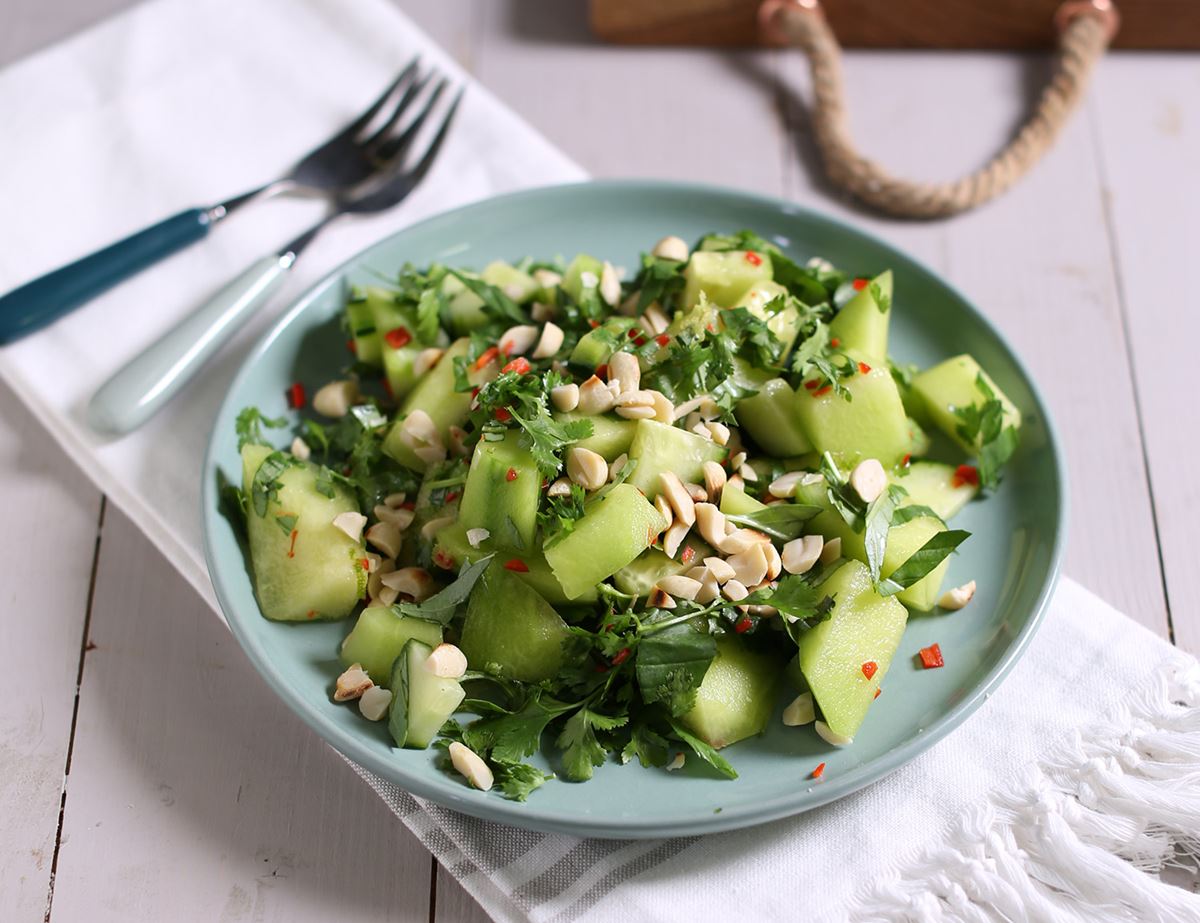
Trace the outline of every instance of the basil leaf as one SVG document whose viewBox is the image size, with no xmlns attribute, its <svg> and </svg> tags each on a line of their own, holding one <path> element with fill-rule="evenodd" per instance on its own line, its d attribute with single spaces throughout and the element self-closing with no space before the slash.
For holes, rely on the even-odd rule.
<svg viewBox="0 0 1200 923">
<path fill-rule="evenodd" d="M 878 582 L 886 549 L 888 533 L 891 527 L 893 516 L 898 502 L 905 493 L 892 485 L 868 505 L 865 518 L 865 531 L 864 540 L 868 567 L 873 581 Z"/>
<path fill-rule="evenodd" d="M 637 648 L 636 671 L 637 681 L 645 703 L 664 702 L 672 715 L 680 715 L 688 711 L 695 703 L 696 693 L 708 669 L 716 655 L 716 642 L 711 635 L 696 630 L 688 624 L 680 624 L 642 638 Z"/>
<path fill-rule="evenodd" d="M 423 619 L 445 625 L 449 624 L 459 605 L 466 601 L 476 583 L 486 570 L 495 554 L 491 554 L 464 566 L 455 580 L 440 591 L 419 604 L 406 602 L 396 604 L 392 608 L 401 615 Z"/>
<path fill-rule="evenodd" d="M 801 535 L 806 522 L 822 511 L 819 506 L 795 503 L 776 503 L 749 514 L 727 514 L 726 519 L 737 524 L 760 531 L 779 541 L 790 541 Z"/>
<path fill-rule="evenodd" d="M 882 596 L 892 596 L 910 587 L 929 574 L 964 541 L 972 534 L 963 530 L 949 530 L 937 533 L 933 536 L 888 577 L 877 582 L 876 589 Z"/>
</svg>

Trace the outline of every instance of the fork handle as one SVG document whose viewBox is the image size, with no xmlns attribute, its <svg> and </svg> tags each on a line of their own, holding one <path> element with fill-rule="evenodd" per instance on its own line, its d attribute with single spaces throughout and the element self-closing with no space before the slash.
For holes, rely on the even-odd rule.
<svg viewBox="0 0 1200 923">
<path fill-rule="evenodd" d="M 119 283 L 171 254 L 203 238 L 221 213 L 203 208 L 190 208 L 80 259 L 31 281 L 0 298 L 0 344 L 8 344 L 47 325 Z"/>
<path fill-rule="evenodd" d="M 240 326 L 243 320 L 266 301 L 280 287 L 297 256 L 289 250 L 261 258 L 214 295 L 209 301 L 120 369 L 95 393 L 88 407 L 88 421 L 93 429 L 104 434 L 122 435 L 139 427 L 171 399 Z"/>
</svg>

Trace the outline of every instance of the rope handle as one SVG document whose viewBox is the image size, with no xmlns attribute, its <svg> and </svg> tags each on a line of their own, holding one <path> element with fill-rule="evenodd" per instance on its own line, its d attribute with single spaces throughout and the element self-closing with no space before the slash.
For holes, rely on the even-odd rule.
<svg viewBox="0 0 1200 923">
<path fill-rule="evenodd" d="M 817 0 L 764 0 L 757 9 L 760 32 L 767 44 L 799 46 L 809 58 L 813 87 L 813 122 L 817 144 L 830 180 L 876 210 L 901 218 L 938 218 L 960 213 L 991 200 L 1022 178 L 1054 143 L 1066 121 L 1082 97 L 1092 71 L 1119 28 L 1119 15 L 1111 0 L 1068 0 L 1060 5 L 1055 18 L 1058 35 L 1058 61 L 1052 78 L 1041 94 L 1029 118 L 1010 142 L 983 167 L 950 183 L 917 182 L 898 178 L 859 152 L 849 132 L 841 60 L 841 50 Z"/>
</svg>

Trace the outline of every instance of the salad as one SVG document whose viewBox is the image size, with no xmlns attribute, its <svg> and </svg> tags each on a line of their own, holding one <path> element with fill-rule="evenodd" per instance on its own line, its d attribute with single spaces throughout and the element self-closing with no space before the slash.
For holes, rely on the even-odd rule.
<svg viewBox="0 0 1200 923">
<path fill-rule="evenodd" d="M 478 273 L 447 265 L 406 266 L 384 283 L 353 292 L 345 309 L 347 372 L 336 382 L 293 384 L 286 398 L 299 415 L 274 418 L 248 407 L 237 418 L 243 482 L 225 493 L 245 531 L 257 598 L 265 618 L 286 621 L 350 619 L 333 698 L 386 725 L 397 747 L 438 749 L 470 784 L 522 800 L 551 777 L 529 761 L 539 751 L 560 779 L 583 782 L 607 759 L 673 769 L 698 758 L 729 779 L 737 775 L 723 748 L 762 732 L 783 702 L 782 721 L 837 746 L 851 745 L 886 677 L 910 613 L 966 606 L 976 586 L 942 587 L 950 556 L 969 534 L 947 525 L 967 503 L 995 488 L 1018 442 L 1021 414 L 971 355 L 956 356 L 923 371 L 888 359 L 893 275 L 854 276 L 817 257 L 801 266 L 756 233 L 708 234 L 691 247 L 677 237 L 663 238 L 630 274 L 587 254 L 554 261 L 493 262 Z M 935 644 L 920 653 L 924 667 L 943 665 Z M 292 428 L 286 450 L 270 430 Z"/>
</svg>

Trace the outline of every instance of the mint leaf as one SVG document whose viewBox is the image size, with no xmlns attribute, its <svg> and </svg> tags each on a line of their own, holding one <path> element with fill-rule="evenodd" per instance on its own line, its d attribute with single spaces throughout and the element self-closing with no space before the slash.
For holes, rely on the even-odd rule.
<svg viewBox="0 0 1200 923">
<path fill-rule="evenodd" d="M 401 615 L 423 619 L 445 625 L 449 624 L 459 606 L 467 600 L 476 583 L 486 570 L 495 554 L 490 554 L 464 566 L 459 573 L 456 579 L 440 591 L 421 603 L 404 602 L 395 604 L 392 608 Z"/>
<path fill-rule="evenodd" d="M 913 585 L 930 573 L 965 540 L 970 537 L 970 533 L 962 530 L 950 530 L 937 533 L 932 537 L 887 578 L 877 581 L 876 586 L 877 592 L 884 596 L 892 596 Z"/>
</svg>

